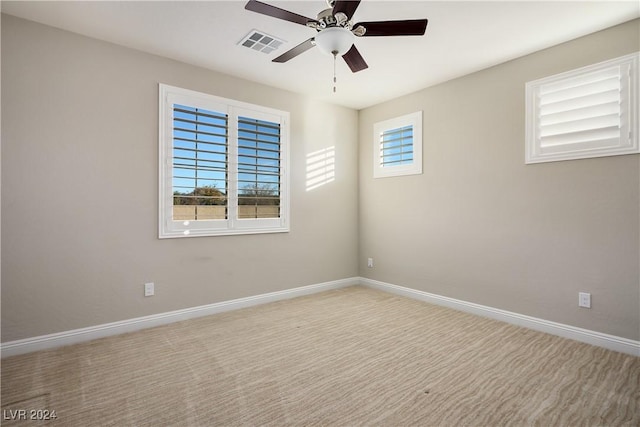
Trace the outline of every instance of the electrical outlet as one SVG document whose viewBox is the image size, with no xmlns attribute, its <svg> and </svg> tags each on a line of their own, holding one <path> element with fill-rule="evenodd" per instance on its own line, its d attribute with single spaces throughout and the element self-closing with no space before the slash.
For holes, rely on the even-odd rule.
<svg viewBox="0 0 640 427">
<path fill-rule="evenodd" d="M 146 297 L 150 296 L 154 296 L 155 293 L 154 288 L 154 282 L 144 283 L 144 296 Z"/>
<path fill-rule="evenodd" d="M 368 268 L 372 268 L 373 266 L 373 258 L 368 258 L 367 261 L 367 266 Z"/>
<path fill-rule="evenodd" d="M 589 293 L 583 292 L 579 292 L 579 307 L 590 308 L 591 308 L 591 294 Z"/>
</svg>

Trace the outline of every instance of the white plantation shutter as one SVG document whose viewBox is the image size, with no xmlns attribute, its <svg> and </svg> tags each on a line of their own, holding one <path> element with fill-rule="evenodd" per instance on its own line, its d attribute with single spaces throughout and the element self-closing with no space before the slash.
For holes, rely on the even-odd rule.
<svg viewBox="0 0 640 427">
<path fill-rule="evenodd" d="M 245 103 L 166 85 L 159 84 L 159 238 L 165 238 L 284 232 L 288 231 L 289 203 L 288 146 L 289 112 Z"/>
<path fill-rule="evenodd" d="M 237 165 L 239 194 L 238 199 L 239 208 L 238 213 L 238 218 L 263 218 L 280 217 L 280 197 L 281 163 L 280 124 L 247 117 L 238 117 L 238 160 Z"/>
<path fill-rule="evenodd" d="M 380 167 L 392 167 L 394 166 L 413 163 L 413 126 L 410 125 L 399 128 L 383 131 L 380 135 Z"/>
<path fill-rule="evenodd" d="M 621 121 L 622 75 L 628 76 L 627 70 L 622 70 L 620 66 L 610 68 L 560 82 L 541 86 L 539 92 L 539 134 L 540 144 L 543 149 L 560 145 L 586 143 L 593 141 L 607 145 L 617 144 L 618 139 L 626 132 L 628 138 L 628 128 L 623 130 Z"/>
<path fill-rule="evenodd" d="M 634 153 L 638 153 L 637 132 L 637 74 L 638 54 L 632 54 L 624 57 L 528 83 L 526 88 L 527 102 L 527 139 L 526 162 L 530 163 Z"/>
<path fill-rule="evenodd" d="M 374 178 L 419 174 L 422 174 L 422 111 L 413 113 L 379 122 L 374 124 L 373 144 Z"/>
<path fill-rule="evenodd" d="M 172 220 L 204 220 L 227 219 L 228 213 L 228 114 L 183 105 L 173 104 L 172 184 L 173 202 Z"/>
</svg>

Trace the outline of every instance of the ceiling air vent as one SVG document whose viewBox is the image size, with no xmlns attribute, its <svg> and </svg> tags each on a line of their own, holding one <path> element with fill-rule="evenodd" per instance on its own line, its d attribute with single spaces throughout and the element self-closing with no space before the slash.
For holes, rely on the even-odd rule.
<svg viewBox="0 0 640 427">
<path fill-rule="evenodd" d="M 263 52 L 264 53 L 269 53 L 275 50 L 282 45 L 284 41 L 272 36 L 266 34 L 260 31 L 256 30 L 251 30 L 238 44 L 254 50 Z"/>
</svg>

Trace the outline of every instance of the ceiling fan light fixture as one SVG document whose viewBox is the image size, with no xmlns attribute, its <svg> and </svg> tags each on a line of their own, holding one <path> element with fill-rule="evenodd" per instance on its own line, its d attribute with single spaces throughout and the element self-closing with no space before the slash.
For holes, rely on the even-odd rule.
<svg viewBox="0 0 640 427">
<path fill-rule="evenodd" d="M 333 56 L 337 55 L 342 56 L 350 49 L 354 42 L 354 36 L 352 32 L 345 28 L 339 27 L 330 27 L 319 32 L 315 37 L 316 46 L 325 54 Z"/>
</svg>

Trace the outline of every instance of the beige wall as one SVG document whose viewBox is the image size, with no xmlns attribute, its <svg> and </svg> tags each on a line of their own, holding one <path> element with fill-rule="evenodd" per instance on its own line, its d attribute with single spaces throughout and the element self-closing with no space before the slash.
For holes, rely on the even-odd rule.
<svg viewBox="0 0 640 427">
<path fill-rule="evenodd" d="M 526 81 L 639 50 L 639 21 L 629 23 L 358 112 L 313 101 L 305 97 L 11 17 L 2 16 L 2 342 L 100 324 L 358 275 L 636 340 L 640 338 L 640 159 L 637 155 L 524 166 L 524 85 Z M 291 112 L 291 233 L 157 240 L 157 84 L 161 82 Z M 417 176 L 372 180 L 371 137 L 374 122 L 418 110 L 424 110 L 424 174 Z M 335 148 L 335 179 L 318 187 L 308 185 L 307 162 L 309 154 Z M 593 309 L 577 309 L 577 291 L 592 292 Z M 142 286 L 147 280 L 156 282 L 156 296 L 144 299 Z M 366 269 L 366 257 L 375 258 L 375 268 Z"/>
<path fill-rule="evenodd" d="M 2 22 L 2 337 L 3 342 L 328 281 L 357 275 L 357 111 L 321 103 L 294 94 L 3 15 Z M 291 227 L 290 233 L 157 240 L 158 172 L 158 82 L 291 112 Z M 329 147 L 335 147 L 335 180 L 307 192 L 306 156 Z M 143 298 L 143 282 L 155 281 L 156 297 Z"/>
<path fill-rule="evenodd" d="M 524 86 L 528 81 L 640 50 L 640 21 L 637 20 L 360 111 L 359 258 L 360 276 L 636 340 L 640 338 L 639 222 L 640 156 L 633 155 L 529 165 L 524 165 Z M 372 130 L 375 122 L 419 110 L 423 110 L 424 173 L 418 176 L 372 179 Z M 578 291 L 592 292 L 592 310 L 577 308 Z M 366 257 L 374 257 L 374 269 L 366 268 Z"/>
</svg>

